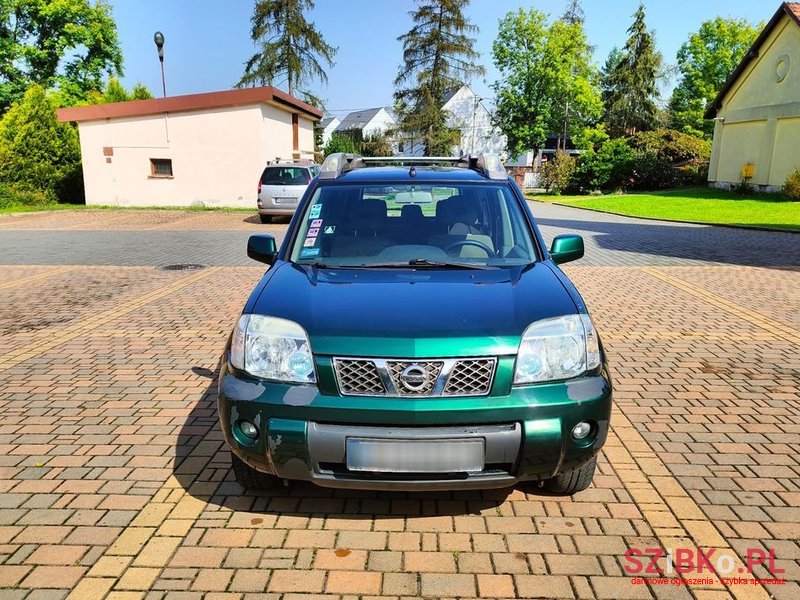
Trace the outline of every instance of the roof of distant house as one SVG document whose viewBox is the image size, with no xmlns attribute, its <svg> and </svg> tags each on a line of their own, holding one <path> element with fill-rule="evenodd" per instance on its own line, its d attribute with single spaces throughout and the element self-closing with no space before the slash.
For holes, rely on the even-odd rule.
<svg viewBox="0 0 800 600">
<path fill-rule="evenodd" d="M 362 129 L 382 110 L 386 110 L 391 115 L 391 113 L 387 107 L 378 107 L 376 108 L 368 109 L 352 112 L 345 116 L 341 123 L 336 127 L 335 131 L 346 131 Z"/>
<path fill-rule="evenodd" d="M 772 32 L 784 15 L 788 15 L 800 26 L 800 2 L 784 2 L 778 9 L 748 50 L 739 64 L 730 75 L 715 98 L 708 106 L 703 117 L 709 119 L 715 118 L 724 98 L 752 60 L 759 56 L 759 50 L 761 46 L 766 39 Z"/>
<path fill-rule="evenodd" d="M 323 115 L 322 111 L 282 91 L 270 86 L 259 87 L 159 98 L 63 108 L 57 111 L 58 119 L 62 121 L 88 121 L 118 118 L 128 118 L 160 114 L 202 110 L 251 104 L 268 103 L 292 112 L 300 112 L 315 120 L 321 119 Z"/>
<path fill-rule="evenodd" d="M 325 117 L 320 121 L 319 126 L 323 129 L 324 129 L 330 124 L 334 121 L 338 121 L 337 117 Z"/>
</svg>

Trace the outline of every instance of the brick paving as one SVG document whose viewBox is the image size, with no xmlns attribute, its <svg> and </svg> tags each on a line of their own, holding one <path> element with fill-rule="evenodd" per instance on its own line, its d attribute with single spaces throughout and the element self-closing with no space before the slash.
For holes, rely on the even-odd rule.
<svg viewBox="0 0 800 600">
<path fill-rule="evenodd" d="M 244 494 L 233 480 L 214 408 L 216 360 L 243 301 L 264 269 L 244 258 L 244 241 L 250 231 L 285 232 L 285 225 L 264 226 L 246 221 L 247 213 L 160 211 L 90 211 L 0 217 L 0 596 L 1 600 L 198 599 L 475 597 L 636 598 L 800 598 L 800 347 L 798 236 L 638 221 L 536 204 L 547 238 L 566 230 L 587 235 L 587 260 L 564 266 L 587 300 L 609 353 L 616 389 L 612 430 L 593 487 L 568 499 L 513 490 L 422 494 L 337 491 L 301 484 L 260 494 Z M 761 565 L 750 575 L 737 573 L 749 548 L 772 549 L 786 585 L 634 585 L 622 570 L 629 547 L 700 548 L 730 557 L 736 574 L 750 581 L 775 575 Z M 169 272 L 154 267 L 169 262 L 202 262 L 216 267 L 192 272 Z"/>
</svg>

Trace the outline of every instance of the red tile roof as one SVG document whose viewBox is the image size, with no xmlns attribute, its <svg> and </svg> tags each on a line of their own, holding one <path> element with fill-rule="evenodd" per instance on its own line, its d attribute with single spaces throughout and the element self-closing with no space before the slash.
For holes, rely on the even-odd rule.
<svg viewBox="0 0 800 600">
<path fill-rule="evenodd" d="M 289 111 L 302 113 L 315 120 L 322 118 L 322 111 L 286 93 L 272 87 L 265 86 L 225 91 L 121 102 L 58 109 L 57 113 L 59 121 L 87 121 L 117 118 L 127 118 L 140 116 L 217 108 L 262 103 L 277 105 Z"/>
</svg>

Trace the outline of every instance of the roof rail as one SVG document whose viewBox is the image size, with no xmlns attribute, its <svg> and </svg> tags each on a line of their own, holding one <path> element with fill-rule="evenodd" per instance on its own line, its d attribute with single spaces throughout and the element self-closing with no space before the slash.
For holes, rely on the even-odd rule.
<svg viewBox="0 0 800 600">
<path fill-rule="evenodd" d="M 389 163 L 406 166 L 431 165 L 446 163 L 456 167 L 465 168 L 476 171 L 491 179 L 506 179 L 508 175 L 498 155 L 483 153 L 472 155 L 463 155 L 459 157 L 440 156 L 430 157 L 398 156 L 372 157 L 363 157 L 357 154 L 334 153 L 324 159 L 319 176 L 320 179 L 335 179 L 347 172 L 377 164 Z"/>
</svg>

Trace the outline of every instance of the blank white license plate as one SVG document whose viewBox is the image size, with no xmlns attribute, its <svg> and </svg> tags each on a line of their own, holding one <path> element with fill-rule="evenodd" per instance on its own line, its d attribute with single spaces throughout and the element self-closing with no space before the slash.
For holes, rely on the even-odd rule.
<svg viewBox="0 0 800 600">
<path fill-rule="evenodd" d="M 297 198 L 276 197 L 272 200 L 274 200 L 275 204 L 290 204 L 295 203 L 297 202 Z"/>
<path fill-rule="evenodd" d="M 482 439 L 470 440 L 382 440 L 352 438 L 347 440 L 346 454 L 347 460 L 347 468 L 352 471 L 384 472 L 389 473 L 432 473 L 481 472 L 484 467 L 484 443 Z"/>
</svg>

